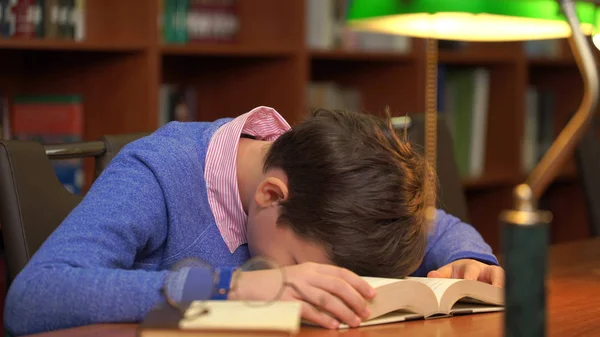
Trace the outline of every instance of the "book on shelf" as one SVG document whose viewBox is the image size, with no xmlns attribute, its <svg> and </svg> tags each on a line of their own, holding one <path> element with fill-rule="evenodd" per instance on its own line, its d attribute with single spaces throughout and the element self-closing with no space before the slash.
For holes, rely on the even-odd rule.
<svg viewBox="0 0 600 337">
<path fill-rule="evenodd" d="M 362 111 L 362 100 L 360 92 L 357 88 L 347 86 L 343 86 L 333 82 L 324 81 L 320 82 L 314 81 L 309 83 L 306 92 L 306 99 L 309 109 L 317 108 L 330 109 L 347 109 L 350 111 Z"/>
<path fill-rule="evenodd" d="M 160 11 L 159 24 L 163 42 L 170 44 L 178 44 L 212 42 L 232 42 L 236 40 L 237 34 L 240 30 L 237 9 L 237 0 L 160 0 Z"/>
<path fill-rule="evenodd" d="M 440 78 L 438 97 L 440 114 L 444 115 L 453 139 L 453 147 L 455 158 L 460 175 L 464 178 L 476 178 L 484 174 L 485 165 L 488 122 L 488 115 L 490 91 L 490 71 L 484 67 L 462 68 L 452 68 L 445 66 L 440 66 L 439 70 Z"/>
<path fill-rule="evenodd" d="M 78 95 L 19 95 L 12 98 L 11 114 L 11 139 L 35 141 L 43 145 L 79 142 L 83 140 L 83 115 L 82 98 Z M 62 159 L 51 161 L 53 167 L 58 179 L 69 192 L 76 194 L 81 194 L 84 181 L 83 166 L 82 159 Z"/>
<path fill-rule="evenodd" d="M 504 293 L 503 289 L 478 281 L 455 279 L 415 278 L 395 279 L 364 277 L 367 282 L 376 289 L 377 295 L 369 304 L 371 316 L 362 322 L 360 326 L 367 326 L 435 318 L 504 311 Z M 314 326 L 300 319 L 300 307 L 294 307 L 292 302 L 281 301 L 265 306 L 250 306 L 238 301 L 207 301 L 202 303 L 194 301 L 186 313 L 189 317 L 182 320 L 179 312 L 164 304 L 158 305 L 146 316 L 140 327 L 141 336 L 157 336 L 166 331 L 187 333 L 191 333 L 198 330 L 213 331 L 280 332 L 291 334 L 297 332 L 302 324 Z M 209 309 L 209 314 L 200 316 L 188 315 L 200 309 L 203 305 Z M 349 329 L 348 325 L 341 324 L 340 329 Z"/>
<path fill-rule="evenodd" d="M 59 6 L 59 0 L 46 0 L 44 15 L 44 32 L 45 36 L 49 39 L 58 39 L 59 35 L 59 16 L 60 11 Z"/>
<path fill-rule="evenodd" d="M 19 0 L 14 2 L 14 7 L 8 10 L 14 11 L 15 20 L 14 37 L 19 38 L 32 38 L 36 36 L 36 32 L 37 20 L 36 14 L 38 9 L 38 5 L 36 0 Z"/>
<path fill-rule="evenodd" d="M 523 137 L 521 139 L 521 169 L 523 173 L 528 173 L 534 168 L 551 146 L 555 138 L 556 130 L 555 130 L 554 107 L 555 94 L 550 90 L 544 90 L 531 86 L 527 88 L 526 102 L 526 106 Z"/>
<path fill-rule="evenodd" d="M 85 5 L 86 0 L 0 0 L 0 38 L 32 39 L 70 40 L 81 41 L 85 39 L 85 27 L 86 23 L 85 16 Z"/>
<path fill-rule="evenodd" d="M 345 24 L 345 20 L 348 8 L 348 0 L 306 0 L 306 43 L 309 48 L 317 50 L 321 50 L 340 49 L 352 51 L 378 52 L 385 51 L 389 52 L 408 53 L 411 49 L 411 41 L 410 37 L 384 33 L 352 30 Z"/>
<path fill-rule="evenodd" d="M 555 59 L 560 57 L 562 53 L 562 47 L 561 40 L 557 39 L 550 39 L 546 40 L 536 40 L 526 41 L 523 43 L 523 47 L 525 54 L 528 58 L 544 58 Z"/>
</svg>

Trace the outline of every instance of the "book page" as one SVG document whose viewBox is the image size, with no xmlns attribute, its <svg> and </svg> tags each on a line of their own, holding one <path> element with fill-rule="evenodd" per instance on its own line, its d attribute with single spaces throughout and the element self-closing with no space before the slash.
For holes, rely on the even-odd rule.
<svg viewBox="0 0 600 337">
<path fill-rule="evenodd" d="M 427 278 L 412 278 L 410 279 L 425 284 L 433 290 L 438 301 L 440 309 L 443 313 L 450 313 L 455 303 L 464 298 L 470 298 L 470 301 L 478 300 L 480 304 L 492 305 L 494 306 L 503 305 L 503 289 L 491 285 L 484 282 L 471 280 L 455 279 Z"/>
<path fill-rule="evenodd" d="M 460 279 L 456 279 L 434 278 L 420 278 L 416 277 L 414 278 L 409 278 L 410 280 L 415 281 L 426 284 L 430 289 L 432 289 L 439 303 L 440 303 L 443 296 L 447 289 L 454 284 L 461 281 Z"/>
<path fill-rule="evenodd" d="M 387 278 L 367 277 L 363 277 L 361 278 L 368 282 L 370 286 L 374 288 L 378 288 L 383 286 L 401 281 L 403 280 L 401 279 L 391 279 Z"/>
<path fill-rule="evenodd" d="M 421 282 L 415 282 L 408 278 L 398 279 L 370 277 L 361 277 L 376 289 L 377 295 L 369 304 L 371 311 L 370 320 L 388 313 L 399 310 L 403 310 L 424 316 L 437 313 L 439 306 L 436 296 L 432 290 L 425 284 Z"/>
</svg>

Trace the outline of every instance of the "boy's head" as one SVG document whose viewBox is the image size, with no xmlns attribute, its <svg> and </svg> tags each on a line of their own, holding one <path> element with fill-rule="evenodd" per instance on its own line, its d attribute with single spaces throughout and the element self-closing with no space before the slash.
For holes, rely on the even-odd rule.
<svg viewBox="0 0 600 337">
<path fill-rule="evenodd" d="M 361 275 L 388 277 L 403 277 L 413 272 L 421 263 L 426 246 L 427 230 L 425 211 L 426 193 L 434 193 L 432 188 L 428 191 L 425 179 L 430 168 L 424 158 L 414 150 L 408 142 L 402 141 L 394 130 L 389 120 L 365 114 L 336 111 L 317 110 L 308 118 L 281 136 L 269 147 L 264 160 L 264 176 L 256 191 L 252 204 L 249 208 L 248 239 L 252 254 L 270 257 L 285 265 L 310 261 L 333 264 L 347 268 Z"/>
</svg>

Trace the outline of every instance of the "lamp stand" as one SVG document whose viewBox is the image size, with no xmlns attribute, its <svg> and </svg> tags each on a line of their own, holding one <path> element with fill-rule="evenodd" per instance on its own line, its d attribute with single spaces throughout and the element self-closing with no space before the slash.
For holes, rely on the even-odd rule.
<svg viewBox="0 0 600 337">
<path fill-rule="evenodd" d="M 552 216 L 549 212 L 539 211 L 536 206 L 520 200 L 531 200 L 531 190 L 528 185 L 522 184 L 515 189 L 515 198 L 519 200 L 515 210 L 506 211 L 501 214 L 501 221 L 504 258 L 504 266 L 506 275 L 505 288 L 505 336 L 530 336 L 534 337 L 545 336 L 546 289 L 545 281 L 546 275 L 548 235 Z"/>
<path fill-rule="evenodd" d="M 572 34 L 569 39 L 571 49 L 583 78 L 584 86 L 584 94 L 580 107 L 532 172 L 525 183 L 516 187 L 514 193 L 515 202 L 514 209 L 502 213 L 500 217 L 503 238 L 504 266 L 506 274 L 505 291 L 506 308 L 504 330 L 505 336 L 544 336 L 546 332 L 546 285 L 548 236 L 552 215 L 548 212 L 537 209 L 537 201 L 561 168 L 590 123 L 598 101 L 598 73 L 593 55 L 588 41 L 581 31 L 573 0 L 558 0 L 571 29 Z"/>
<path fill-rule="evenodd" d="M 437 103 L 438 69 L 438 40 L 430 38 L 426 40 L 426 62 L 425 66 L 426 76 L 425 107 L 425 125 L 424 130 L 425 156 L 431 170 L 427 171 L 426 184 L 426 219 L 429 226 L 433 226 L 435 222 L 436 207 L 435 176 L 437 149 L 437 122 L 438 108 Z"/>
</svg>

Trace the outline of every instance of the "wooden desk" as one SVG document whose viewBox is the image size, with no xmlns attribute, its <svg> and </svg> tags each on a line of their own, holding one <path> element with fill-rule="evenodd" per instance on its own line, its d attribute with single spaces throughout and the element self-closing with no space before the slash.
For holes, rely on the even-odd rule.
<svg viewBox="0 0 600 337">
<path fill-rule="evenodd" d="M 549 322 L 548 331 L 551 336 L 592 335 L 597 334 L 600 327 L 600 238 L 578 242 L 551 246 L 549 268 L 551 273 L 548 282 L 548 308 Z M 487 337 L 502 336 L 503 328 L 503 313 L 492 313 L 399 323 L 347 330 L 335 331 L 313 328 L 303 328 L 298 337 L 327 337 L 331 336 L 362 337 L 404 336 L 410 335 L 429 336 L 483 336 Z M 42 334 L 37 336 L 49 337 L 76 336 L 74 337 L 95 336 L 136 337 L 137 325 L 113 325 L 107 324 L 76 328 Z"/>
</svg>

